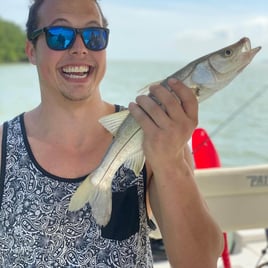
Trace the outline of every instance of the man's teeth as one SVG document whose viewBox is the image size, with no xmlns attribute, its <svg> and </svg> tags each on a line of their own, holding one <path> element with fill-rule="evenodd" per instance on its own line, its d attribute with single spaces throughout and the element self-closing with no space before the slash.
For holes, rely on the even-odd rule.
<svg viewBox="0 0 268 268">
<path fill-rule="evenodd" d="M 89 72 L 89 66 L 67 66 L 69 67 L 64 67 L 63 70 L 65 73 L 76 73 Z"/>
<path fill-rule="evenodd" d="M 90 67 L 88 66 L 68 66 L 63 68 L 63 73 L 69 77 L 72 78 L 83 78 L 87 77 L 88 74 L 90 70 Z"/>
</svg>

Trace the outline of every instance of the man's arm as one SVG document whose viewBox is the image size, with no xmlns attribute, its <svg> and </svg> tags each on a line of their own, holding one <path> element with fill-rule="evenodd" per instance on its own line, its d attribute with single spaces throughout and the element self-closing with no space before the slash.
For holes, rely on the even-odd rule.
<svg viewBox="0 0 268 268">
<path fill-rule="evenodd" d="M 217 259 L 221 255 L 223 248 L 223 239 L 221 231 L 216 223 L 209 213 L 208 209 L 204 200 L 200 194 L 195 182 L 191 165 L 185 158 L 185 163 L 180 163 L 177 168 L 171 169 L 169 173 L 165 170 L 166 174 L 154 174 L 151 180 L 149 191 L 150 203 L 155 217 L 159 226 L 164 242 L 167 254 L 172 267 L 181 267 L 188 268 L 197 267 L 216 268 Z M 187 147 L 184 154 L 190 154 Z M 161 183 L 157 182 L 158 179 Z"/>
<path fill-rule="evenodd" d="M 206 205 L 198 189 L 194 179 L 193 166 L 189 149 L 187 144 L 198 121 L 198 104 L 196 98 L 191 90 L 178 81 L 168 82 L 173 91 L 172 93 L 160 86 L 154 86 L 150 88 L 150 94 L 158 100 L 157 103 L 151 98 L 147 96 L 140 96 L 136 99 L 137 105 L 131 103 L 129 107 L 130 111 L 134 117 L 141 126 L 144 132 L 144 138 L 143 147 L 149 171 L 150 180 L 149 185 L 149 196 L 150 202 L 153 212 L 161 231 L 168 257 L 172 267 L 178 267 L 189 268 L 198 267 L 215 268 L 223 247 L 223 240 L 222 233 L 218 226 L 209 213 Z"/>
</svg>

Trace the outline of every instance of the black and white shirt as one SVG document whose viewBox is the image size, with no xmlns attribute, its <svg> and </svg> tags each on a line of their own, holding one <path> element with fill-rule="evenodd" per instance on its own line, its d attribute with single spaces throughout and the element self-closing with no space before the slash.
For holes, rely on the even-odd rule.
<svg viewBox="0 0 268 268">
<path fill-rule="evenodd" d="M 97 225 L 91 214 L 91 209 L 89 204 L 79 211 L 73 212 L 68 211 L 68 207 L 71 197 L 86 176 L 72 180 L 58 177 L 49 173 L 41 167 L 35 159 L 28 141 L 24 124 L 23 114 L 4 124 L 2 147 L 2 161 L 0 181 L 0 267 L 8 268 L 29 267 L 97 267 L 101 268 L 110 267 L 153 267 L 152 257 L 149 238 L 149 229 L 145 201 L 145 183 L 146 173 L 144 169 L 138 177 L 130 170 L 122 165 L 114 177 L 112 186 L 113 206 L 111 219 L 107 226 L 103 228 Z"/>
</svg>

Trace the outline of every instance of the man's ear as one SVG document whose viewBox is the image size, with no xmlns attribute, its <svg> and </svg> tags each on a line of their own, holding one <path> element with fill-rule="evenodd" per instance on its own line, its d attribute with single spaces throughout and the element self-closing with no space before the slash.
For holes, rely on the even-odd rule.
<svg viewBox="0 0 268 268">
<path fill-rule="evenodd" d="M 26 41 L 25 52 L 30 62 L 34 65 L 36 65 L 36 54 L 35 49 L 33 43 L 28 40 Z"/>
</svg>

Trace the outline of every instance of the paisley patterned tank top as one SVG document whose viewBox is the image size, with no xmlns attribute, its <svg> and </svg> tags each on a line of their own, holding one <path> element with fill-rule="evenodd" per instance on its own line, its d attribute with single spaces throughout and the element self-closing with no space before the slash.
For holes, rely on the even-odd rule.
<svg viewBox="0 0 268 268">
<path fill-rule="evenodd" d="M 111 219 L 107 226 L 103 227 L 98 226 L 92 216 L 89 203 L 79 211 L 71 212 L 67 209 L 71 197 L 86 176 L 72 180 L 58 177 L 49 173 L 41 167 L 35 159 L 28 143 L 23 114 L 4 124 L 2 147 L 2 161 L 0 181 L 0 267 L 97 267 L 101 268 L 110 267 L 153 267 L 152 255 L 148 236 L 150 229 L 146 212 L 145 198 L 145 167 L 138 178 L 131 170 L 122 165 L 113 178 L 112 190 L 113 206 Z"/>
</svg>

